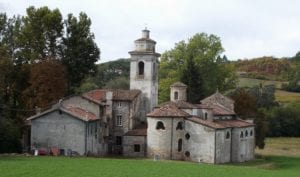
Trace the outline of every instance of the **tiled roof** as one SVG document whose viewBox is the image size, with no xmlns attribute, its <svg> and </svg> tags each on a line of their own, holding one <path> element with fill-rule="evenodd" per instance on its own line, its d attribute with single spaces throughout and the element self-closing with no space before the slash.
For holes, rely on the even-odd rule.
<svg viewBox="0 0 300 177">
<path fill-rule="evenodd" d="M 215 120 L 215 122 L 227 128 L 234 127 L 239 127 L 239 128 L 243 127 L 254 126 L 254 124 L 246 121 L 244 120 L 237 119 L 235 120 Z"/>
<path fill-rule="evenodd" d="M 161 107 L 167 105 L 173 105 L 180 109 L 188 109 L 199 108 L 195 105 L 187 102 L 185 101 L 180 100 L 176 101 L 170 101 L 163 103 L 157 107 Z"/>
<path fill-rule="evenodd" d="M 213 110 L 213 115 L 218 116 L 224 116 L 235 115 L 235 112 L 232 111 L 227 108 L 224 108 L 226 107 L 220 105 L 214 104 L 215 105 L 210 105 L 210 106 Z"/>
<path fill-rule="evenodd" d="M 106 93 L 110 91 L 113 92 L 113 100 L 126 101 L 130 101 L 137 97 L 141 92 L 140 90 L 125 90 L 101 89 L 96 89 L 98 90 L 93 90 L 89 92 L 83 94 L 83 98 L 84 97 L 90 100 L 94 101 L 98 103 L 101 103 L 102 101 L 106 101 Z"/>
<path fill-rule="evenodd" d="M 198 117 L 191 117 L 186 119 L 196 123 L 209 127 L 215 129 L 233 128 L 237 128 L 253 126 L 255 125 L 246 121 L 237 119 L 235 120 L 213 120 L 215 121 L 208 120 L 204 120 Z"/>
<path fill-rule="evenodd" d="M 124 136 L 147 136 L 147 125 L 145 124 L 143 125 L 141 125 L 132 130 L 129 130 L 126 134 L 125 132 Z"/>
<path fill-rule="evenodd" d="M 171 104 L 167 104 L 163 106 L 155 109 L 155 110 L 148 114 L 146 115 L 149 117 L 163 117 L 167 118 L 182 117 L 189 117 L 191 116 L 187 113 L 177 108 L 175 105 Z"/>
<path fill-rule="evenodd" d="M 62 109 L 66 111 L 68 113 L 74 116 L 76 116 L 76 117 L 85 121 L 89 121 L 96 120 L 98 119 L 96 115 L 94 113 L 90 112 L 87 111 L 81 108 L 77 107 L 73 107 L 69 106 L 70 107 L 62 108 Z"/>
<path fill-rule="evenodd" d="M 170 86 L 172 87 L 186 87 L 188 86 L 183 83 L 178 81 L 179 82 L 175 82 L 175 83 Z"/>
<path fill-rule="evenodd" d="M 206 104 L 194 104 L 197 108 L 202 109 L 214 109 L 212 107 Z"/>
<path fill-rule="evenodd" d="M 155 43 L 157 42 L 149 38 L 140 38 L 134 41 L 148 41 L 154 43 Z"/>
<path fill-rule="evenodd" d="M 234 101 L 230 98 L 223 95 L 217 91 L 217 92 L 208 97 L 207 97 L 200 101 L 202 103 L 210 102 L 211 100 L 222 101 L 220 100 L 225 100 L 229 102 L 234 103 Z"/>
</svg>

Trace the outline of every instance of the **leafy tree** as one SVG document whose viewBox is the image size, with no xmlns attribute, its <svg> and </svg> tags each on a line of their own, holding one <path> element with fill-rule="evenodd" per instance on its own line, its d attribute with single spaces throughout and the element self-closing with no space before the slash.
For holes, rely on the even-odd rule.
<svg viewBox="0 0 300 177">
<path fill-rule="evenodd" d="M 213 93 L 218 89 L 222 91 L 232 87 L 234 89 L 237 77 L 231 73 L 235 73 L 234 66 L 229 67 L 225 67 L 225 62 L 220 58 L 220 54 L 224 51 L 222 47 L 220 39 L 214 35 L 208 35 L 204 33 L 197 33 L 191 38 L 186 42 L 182 41 L 176 43 L 174 48 L 162 54 L 160 66 L 159 70 L 160 86 L 158 87 L 168 87 L 166 88 L 159 88 L 159 90 L 164 90 L 169 89 L 170 85 L 166 85 L 161 84 L 162 82 L 167 83 L 163 80 L 171 77 L 175 79 L 179 80 L 184 70 L 182 66 L 186 66 L 188 59 L 192 59 L 198 71 L 198 76 L 194 76 L 203 82 L 201 84 L 202 86 L 203 96 L 207 96 Z M 159 94 L 159 101 L 161 102 L 166 100 L 161 98 L 167 98 L 167 93 Z"/>
<path fill-rule="evenodd" d="M 27 101 L 27 108 L 32 109 L 37 106 L 41 108 L 47 108 L 51 103 L 56 102 L 65 95 L 66 91 L 66 72 L 64 66 L 58 61 L 52 59 L 48 59 L 38 63 L 31 65 L 30 77 L 29 81 L 30 85 L 23 93 L 24 97 Z"/>
<path fill-rule="evenodd" d="M 268 123 L 266 115 L 266 110 L 264 109 L 259 109 L 257 113 L 256 118 L 254 120 L 255 126 L 256 124 L 255 131 L 255 142 L 257 147 L 261 149 L 263 149 L 265 145 L 265 142 L 264 142 L 268 129 Z"/>
<path fill-rule="evenodd" d="M 66 35 L 63 40 L 64 47 L 63 50 L 63 56 L 62 61 L 67 69 L 68 73 L 68 87 L 69 93 L 72 93 L 76 87 L 80 86 L 80 85 L 84 78 L 91 74 L 96 74 L 96 68 L 95 62 L 98 61 L 100 52 L 99 49 L 94 41 L 94 35 L 90 32 L 91 21 L 85 13 L 80 13 L 78 19 L 71 14 L 68 15 L 68 18 L 65 24 L 66 26 Z"/>
<path fill-rule="evenodd" d="M 24 24 L 22 27 L 20 37 L 21 53 L 19 56 L 24 58 L 25 60 L 33 62 L 34 61 L 49 58 L 57 59 L 61 57 L 60 50 L 62 37 L 63 33 L 63 29 L 62 16 L 58 9 L 51 10 L 47 7 L 36 8 L 32 6 L 26 9 L 27 14 L 22 20 Z"/>
<path fill-rule="evenodd" d="M 278 104 L 275 100 L 275 87 L 274 85 L 270 85 L 262 86 L 262 84 L 259 85 L 261 86 L 255 86 L 249 89 L 249 92 L 254 96 L 255 96 L 257 103 L 257 107 L 260 108 L 270 108 L 274 106 L 277 106 Z"/>
<path fill-rule="evenodd" d="M 125 89 L 125 90 L 129 89 L 129 79 L 127 77 L 121 76 L 116 78 L 112 80 L 111 80 L 105 84 L 107 85 L 104 86 L 104 88 L 117 89 Z"/>
</svg>

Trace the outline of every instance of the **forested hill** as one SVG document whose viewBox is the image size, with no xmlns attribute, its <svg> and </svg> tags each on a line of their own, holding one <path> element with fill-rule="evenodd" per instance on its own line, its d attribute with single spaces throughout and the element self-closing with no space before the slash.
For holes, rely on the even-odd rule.
<svg viewBox="0 0 300 177">
<path fill-rule="evenodd" d="M 266 56 L 263 57 L 256 58 L 250 59 L 248 59 L 233 61 L 232 62 L 235 66 L 240 76 L 261 79 L 282 80 L 288 80 L 288 72 L 292 70 L 296 67 L 297 63 L 295 57 L 291 58 L 278 58 Z"/>
</svg>

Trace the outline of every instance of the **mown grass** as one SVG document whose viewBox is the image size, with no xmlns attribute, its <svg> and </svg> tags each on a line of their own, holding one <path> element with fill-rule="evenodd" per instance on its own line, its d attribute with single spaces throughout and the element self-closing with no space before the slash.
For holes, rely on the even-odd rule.
<svg viewBox="0 0 300 177">
<path fill-rule="evenodd" d="M 3 157 L 0 157 L 0 176 L 7 177 L 48 177 L 52 176 L 63 177 L 94 177 L 98 176 L 117 177 L 184 177 L 241 177 L 283 177 L 287 176 L 292 177 L 298 177 L 300 173 L 300 158 L 286 157 L 276 157 L 260 158 L 251 162 L 236 164 L 215 165 L 209 164 L 202 164 L 177 161 L 154 161 L 147 159 L 122 159 L 100 158 L 89 158 L 83 157 L 79 158 L 57 157 L 25 157 L 11 156 Z"/>
<path fill-rule="evenodd" d="M 264 149 L 256 149 L 256 154 L 266 156 L 280 156 L 295 157 L 299 157 L 300 159 L 300 138 L 290 138 L 281 137 L 277 138 L 267 138 L 265 141 L 266 145 Z"/>
</svg>

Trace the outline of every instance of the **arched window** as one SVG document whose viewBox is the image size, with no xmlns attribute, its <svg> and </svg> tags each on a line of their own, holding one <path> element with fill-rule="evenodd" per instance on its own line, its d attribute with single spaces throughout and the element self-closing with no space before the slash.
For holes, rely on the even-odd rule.
<svg viewBox="0 0 300 177">
<path fill-rule="evenodd" d="M 228 130 L 226 134 L 226 139 L 229 139 L 230 138 L 230 134 Z"/>
<path fill-rule="evenodd" d="M 183 128 L 183 122 L 179 121 L 181 122 L 178 122 L 176 129 L 177 130 L 182 130 Z"/>
<path fill-rule="evenodd" d="M 208 113 L 206 112 L 205 112 L 205 119 L 206 121 L 208 117 Z"/>
<path fill-rule="evenodd" d="M 248 131 L 246 129 L 245 136 L 246 137 L 248 137 Z"/>
<path fill-rule="evenodd" d="M 244 136 L 243 131 L 241 131 L 240 136 L 240 138 L 243 138 Z"/>
<path fill-rule="evenodd" d="M 178 92 L 176 90 L 174 93 L 174 100 L 178 100 Z"/>
<path fill-rule="evenodd" d="M 181 152 L 182 150 L 182 139 L 179 139 L 178 142 L 178 152 Z"/>
<path fill-rule="evenodd" d="M 158 120 L 156 127 L 157 130 L 165 130 L 165 128 L 163 122 L 159 121 Z"/>
<path fill-rule="evenodd" d="M 140 75 L 144 75 L 144 62 L 140 61 L 138 64 L 139 71 L 138 74 Z"/>
<path fill-rule="evenodd" d="M 253 131 L 251 129 L 250 134 L 250 136 L 253 136 Z"/>
</svg>

